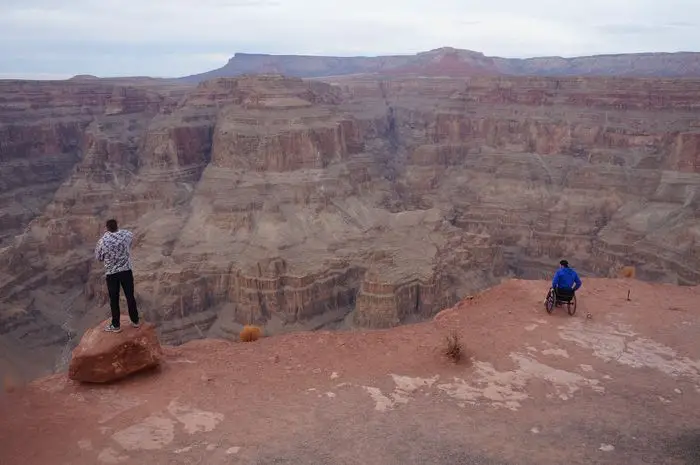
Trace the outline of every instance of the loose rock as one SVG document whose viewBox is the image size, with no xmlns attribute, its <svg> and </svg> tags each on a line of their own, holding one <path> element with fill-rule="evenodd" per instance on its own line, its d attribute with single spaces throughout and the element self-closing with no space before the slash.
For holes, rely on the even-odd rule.
<svg viewBox="0 0 700 465">
<path fill-rule="evenodd" d="M 118 333 L 107 333 L 103 329 L 107 321 L 101 323 L 97 326 L 86 331 L 78 346 L 73 350 L 72 358 L 69 368 L 69 378 L 76 381 L 95 383 L 106 383 L 118 380 L 140 371 L 159 365 L 162 357 L 162 350 L 153 325 L 145 323 L 138 328 L 134 328 L 129 325 L 128 318 L 123 318 L 121 322 L 122 331 Z"/>
</svg>

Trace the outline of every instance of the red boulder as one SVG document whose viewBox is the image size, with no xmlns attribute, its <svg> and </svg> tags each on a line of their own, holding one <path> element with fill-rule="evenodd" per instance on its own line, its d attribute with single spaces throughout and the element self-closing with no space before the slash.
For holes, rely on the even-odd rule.
<svg viewBox="0 0 700 465">
<path fill-rule="evenodd" d="M 144 322 L 139 328 L 133 328 L 130 324 L 128 318 L 123 318 L 121 322 L 122 331 L 118 333 L 105 333 L 104 328 L 108 321 L 103 322 L 98 326 L 86 331 L 79 344 L 73 351 L 72 358 L 69 368 L 69 378 L 80 382 L 105 383 L 117 380 L 137 372 L 158 366 L 162 357 L 162 350 L 153 325 Z"/>
</svg>

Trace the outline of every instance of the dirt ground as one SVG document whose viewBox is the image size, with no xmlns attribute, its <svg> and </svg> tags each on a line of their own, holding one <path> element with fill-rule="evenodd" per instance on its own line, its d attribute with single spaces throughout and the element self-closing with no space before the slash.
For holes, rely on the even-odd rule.
<svg viewBox="0 0 700 465">
<path fill-rule="evenodd" d="M 0 465 L 180 464 L 695 464 L 700 462 L 700 289 L 648 284 L 635 281 L 587 279 L 579 295 L 579 309 L 573 318 L 560 309 L 548 316 L 542 304 L 547 282 L 511 280 L 438 315 L 433 321 L 384 331 L 299 333 L 267 338 L 248 344 L 206 340 L 168 349 L 163 368 L 110 386 L 80 386 L 57 374 L 0 398 Z M 456 329 L 469 353 L 466 361 L 455 365 L 441 356 L 445 335 Z"/>
</svg>

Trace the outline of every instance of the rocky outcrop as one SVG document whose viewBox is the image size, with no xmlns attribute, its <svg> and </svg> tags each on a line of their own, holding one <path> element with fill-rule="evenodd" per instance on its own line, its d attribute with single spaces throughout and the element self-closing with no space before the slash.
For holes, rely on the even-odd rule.
<svg viewBox="0 0 700 465">
<path fill-rule="evenodd" d="M 135 145 L 143 119 L 151 118 L 177 98 L 177 88 L 165 87 L 155 90 L 147 86 L 130 87 L 124 83 L 79 80 L 58 82 L 44 81 L 0 81 L 0 247 L 5 246 L 47 207 L 59 188 L 69 177 L 82 158 L 84 162 L 79 169 L 90 176 L 111 176 L 123 174 L 125 168 L 134 163 Z"/>
<path fill-rule="evenodd" d="M 58 81 L 0 81 L 0 278 L 0 299 L 4 302 L 0 311 L 0 339 L 12 350 L 4 351 L 12 364 L 21 367 L 23 377 L 33 377 L 40 371 L 65 368 L 76 337 L 90 324 L 78 320 L 84 304 L 81 290 L 88 272 L 90 259 L 82 250 L 75 254 L 74 248 L 82 249 L 103 226 L 99 213 L 103 206 L 114 201 L 114 186 L 127 185 L 138 164 L 138 156 L 144 129 L 156 114 L 167 112 L 186 87 L 160 84 L 155 88 L 147 81 Z"/>
<path fill-rule="evenodd" d="M 73 351 L 68 373 L 69 378 L 75 381 L 94 383 L 106 383 L 116 381 L 138 372 L 159 366 L 162 356 L 162 350 L 153 325 L 145 323 L 138 328 L 131 328 L 128 318 L 122 318 L 122 331 L 118 333 L 108 333 L 103 330 L 108 321 L 86 331 L 79 344 Z"/>
<path fill-rule="evenodd" d="M 146 89 L 143 94 L 110 90 L 103 101 L 122 95 L 121 110 L 92 116 L 77 127 L 73 169 L 59 181 L 46 205 L 0 254 L 0 294 L 7 303 L 0 314 L 0 336 L 22 350 L 54 352 L 46 366 L 58 369 L 81 332 L 108 312 L 103 271 L 91 256 L 105 219 L 113 216 L 135 233 L 133 259 L 138 303 L 146 318 L 157 326 L 161 340 L 172 345 L 207 336 L 237 339 L 243 324 L 260 325 L 268 335 L 298 329 L 384 327 L 427 318 L 460 299 L 510 276 L 539 278 L 551 275 L 553 265 L 565 255 L 584 275 L 616 275 L 620 265 L 635 266 L 638 278 L 681 284 L 700 284 L 697 205 L 700 188 L 697 115 L 700 81 L 667 79 L 486 77 L 463 79 L 407 79 L 331 78 L 328 83 L 266 75 L 208 81 L 175 100 L 171 91 Z M 27 344 L 30 334 L 52 335 L 40 348 Z M 150 102 L 162 101 L 155 115 Z"/>
<path fill-rule="evenodd" d="M 238 53 L 222 68 L 199 74 L 180 78 L 182 82 L 197 83 L 217 78 L 238 76 L 248 74 L 274 73 L 307 78 L 351 75 L 396 76 L 404 77 L 413 76 L 467 77 L 489 75 L 558 76 L 622 76 L 645 77 L 700 77 L 700 53 L 689 52 L 671 53 L 649 53 L 606 55 L 570 58 L 554 57 L 543 57 L 524 59 L 488 57 L 482 53 L 448 47 L 437 49 L 412 55 L 365 57 L 344 57 L 254 54 Z"/>
<path fill-rule="evenodd" d="M 602 55 L 570 58 L 556 57 L 541 57 L 525 59 L 512 59 L 494 58 L 496 67 L 505 74 L 522 75 L 557 76 L 624 76 L 647 77 L 696 77 L 700 75 L 700 53 L 692 52 L 679 52 L 677 53 L 646 53 Z"/>
<path fill-rule="evenodd" d="M 106 104 L 105 115 L 118 115 L 140 113 L 154 114 L 159 112 L 163 105 L 166 99 L 163 95 L 157 92 L 138 88 L 116 86 L 112 92 L 112 94 Z"/>
</svg>

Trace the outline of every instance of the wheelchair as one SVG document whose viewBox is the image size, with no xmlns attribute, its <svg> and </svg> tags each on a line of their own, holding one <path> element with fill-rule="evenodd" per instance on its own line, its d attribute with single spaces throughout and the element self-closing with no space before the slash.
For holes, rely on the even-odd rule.
<svg viewBox="0 0 700 465">
<path fill-rule="evenodd" d="M 576 295 L 573 290 L 568 292 L 562 289 L 556 290 L 551 287 L 545 300 L 545 309 L 549 314 L 553 313 L 554 309 L 563 305 L 566 305 L 568 314 L 571 316 L 575 315 L 577 307 Z"/>
</svg>

